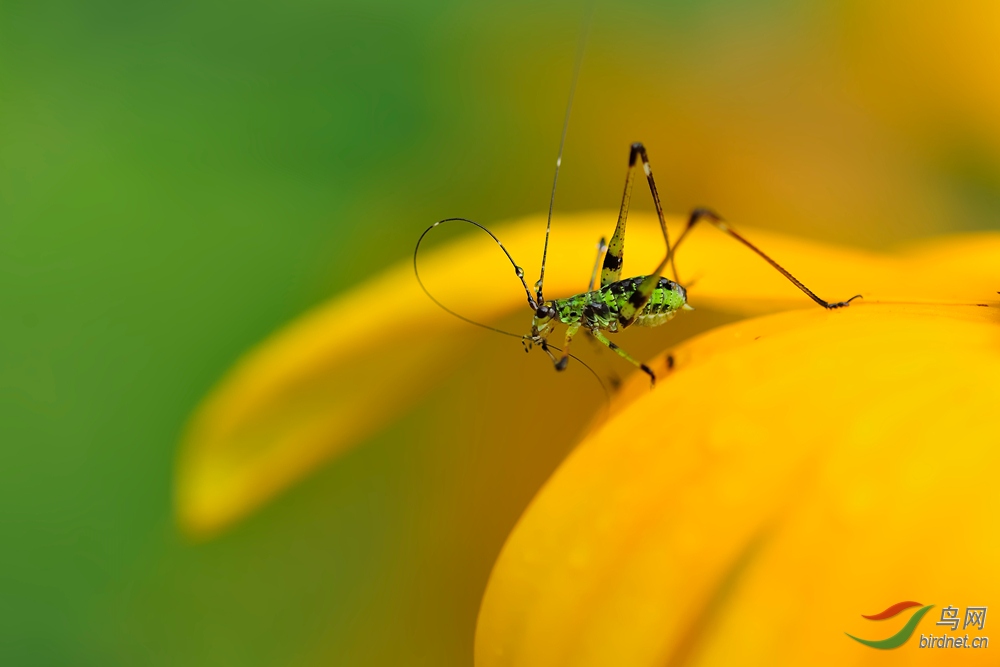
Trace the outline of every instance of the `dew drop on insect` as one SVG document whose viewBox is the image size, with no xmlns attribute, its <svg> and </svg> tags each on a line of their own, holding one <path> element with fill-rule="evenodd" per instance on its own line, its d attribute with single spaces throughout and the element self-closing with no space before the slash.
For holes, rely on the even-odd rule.
<svg viewBox="0 0 1000 667">
<path fill-rule="evenodd" d="M 520 278 L 523 278 L 524 274 L 524 273 L 523 269 L 519 266 L 515 266 L 515 271 L 516 275 Z"/>
</svg>

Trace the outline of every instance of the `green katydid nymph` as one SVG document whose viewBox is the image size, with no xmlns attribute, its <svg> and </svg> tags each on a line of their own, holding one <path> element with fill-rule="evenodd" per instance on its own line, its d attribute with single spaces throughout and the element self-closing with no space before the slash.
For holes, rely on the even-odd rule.
<svg viewBox="0 0 1000 667">
<path fill-rule="evenodd" d="M 444 310 L 472 324 L 522 339 L 526 351 L 536 344 L 549 356 L 557 370 L 564 370 L 572 356 L 569 351 L 572 340 L 581 330 L 647 374 L 654 384 L 657 376 L 646 364 L 639 362 L 606 336 L 635 325 L 653 327 L 664 324 L 682 310 L 689 309 L 686 289 L 678 283 L 674 258 L 677 249 L 691 229 L 700 221 L 707 221 L 757 254 L 821 307 L 828 309 L 847 307 L 860 294 L 843 301 L 829 302 L 819 297 L 774 260 L 730 227 L 720 216 L 710 209 L 698 208 L 691 212 L 686 226 L 675 243 L 671 245 L 662 207 L 645 146 L 634 142 L 629 149 L 628 169 L 617 224 L 609 243 L 601 239 L 588 291 L 564 298 L 546 299 L 543 290 L 554 199 L 573 96 L 581 62 L 578 57 L 564 122 L 551 195 L 539 278 L 533 294 L 524 279 L 524 272 L 498 238 L 482 224 L 463 218 L 450 218 L 436 222 L 422 233 L 415 247 L 413 261 L 417 280 L 430 298 Z M 422 241 L 431 230 L 446 222 L 465 222 L 480 228 L 492 237 L 507 257 L 520 280 L 533 313 L 530 333 L 521 336 L 473 321 L 449 309 L 431 295 L 421 280 L 417 268 L 417 255 Z M 645 174 L 656 210 L 665 245 L 665 253 L 661 262 L 648 274 L 622 279 L 626 227 L 635 169 L 640 162 Z M 547 342 L 557 324 L 566 327 L 561 349 Z M 673 281 L 662 276 L 668 264 L 672 267 Z M 600 266 L 600 288 L 594 288 Z"/>
</svg>

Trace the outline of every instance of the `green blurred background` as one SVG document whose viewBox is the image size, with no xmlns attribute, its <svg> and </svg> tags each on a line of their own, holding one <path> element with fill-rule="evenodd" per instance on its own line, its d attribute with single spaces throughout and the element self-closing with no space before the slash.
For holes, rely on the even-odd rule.
<svg viewBox="0 0 1000 667">
<path fill-rule="evenodd" d="M 296 315 L 409 255 L 418 234 L 435 219 L 460 214 L 488 223 L 544 210 L 584 8 L 571 3 L 217 3 L 5 2 L 0 6 L 0 492 L 0 664 L 9 665 L 176 665 L 469 664 L 478 600 L 499 546 L 526 502 L 572 443 L 575 432 L 560 433 L 540 445 L 525 436 L 487 446 L 525 402 L 574 415 L 574 397 L 537 358 L 505 366 L 511 346 L 489 340 L 416 411 L 251 518 L 206 544 L 187 541 L 174 525 L 170 494 L 177 442 L 191 410 L 239 355 Z M 570 128 L 556 211 L 617 208 L 629 142 L 646 142 L 668 210 L 708 203 L 736 222 L 876 248 L 939 232 L 997 228 L 1000 209 L 1000 18 L 991 4 L 924 14 L 907 3 L 621 2 L 598 4 Z M 470 403 L 500 374 L 525 391 Z M 387 302 L 357 316 L 386 317 Z"/>
</svg>

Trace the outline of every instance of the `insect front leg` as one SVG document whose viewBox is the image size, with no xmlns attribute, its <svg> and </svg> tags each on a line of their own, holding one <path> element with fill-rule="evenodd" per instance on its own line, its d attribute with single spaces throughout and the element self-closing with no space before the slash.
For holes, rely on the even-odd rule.
<svg viewBox="0 0 1000 667">
<path fill-rule="evenodd" d="M 561 357 L 555 363 L 555 369 L 561 371 L 566 368 L 569 358 L 569 349 L 573 338 L 579 330 L 581 326 L 581 322 L 576 322 L 568 325 L 566 333 Z"/>
<path fill-rule="evenodd" d="M 590 332 L 596 340 L 603 344 L 627 361 L 649 375 L 651 383 L 651 387 L 655 385 L 656 377 L 653 371 L 646 365 L 636 360 L 624 350 L 605 336 L 599 329 L 591 329 Z"/>
</svg>

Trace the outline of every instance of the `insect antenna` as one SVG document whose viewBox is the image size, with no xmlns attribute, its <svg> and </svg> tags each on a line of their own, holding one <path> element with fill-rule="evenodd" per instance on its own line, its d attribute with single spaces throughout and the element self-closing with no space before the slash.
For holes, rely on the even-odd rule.
<svg viewBox="0 0 1000 667">
<path fill-rule="evenodd" d="M 523 336 L 502 330 L 470 319 L 450 309 L 434 297 L 423 282 L 419 274 L 417 259 L 420 246 L 426 235 L 432 230 L 443 224 L 451 222 L 462 222 L 470 224 L 484 231 L 494 240 L 503 252 L 513 267 L 523 287 L 529 304 L 534 311 L 537 306 L 525 281 L 523 269 L 515 263 L 511 255 L 502 243 L 491 231 L 481 224 L 465 218 L 448 218 L 436 222 L 426 229 L 420 236 L 414 250 L 413 259 L 414 274 L 418 283 L 427 296 L 437 305 L 445 311 L 459 319 L 476 326 L 519 339 Z"/>
<path fill-rule="evenodd" d="M 475 226 L 487 233 L 498 245 L 514 268 L 515 272 L 523 287 L 529 304 L 533 311 L 538 307 L 526 283 L 523 270 L 515 261 L 510 253 L 502 243 L 490 230 L 480 223 L 464 218 L 448 218 L 436 222 L 426 229 L 419 238 L 415 247 L 413 257 L 413 267 L 416 280 L 429 299 L 446 312 L 459 319 L 475 326 L 508 336 L 524 340 L 523 336 L 475 321 L 456 312 L 446 306 L 433 296 L 420 277 L 417 260 L 420 246 L 425 237 L 430 231 L 443 224 L 450 222 L 464 222 Z M 604 393 L 606 400 L 610 406 L 610 394 L 608 388 L 598 374 L 591 366 L 575 355 L 568 355 L 587 369 L 599 383 Z M 548 345 L 549 350 L 563 351 L 556 346 Z"/>
<path fill-rule="evenodd" d="M 570 116 L 587 40 L 594 12 L 594 2 L 585 21 L 584 28 L 577 52 L 567 105 L 564 118 L 549 204 L 548 211 L 544 245 L 539 278 L 535 285 L 536 293 L 535 299 L 539 305 L 544 301 L 543 292 L 543 286 L 550 232 L 555 196 Z"/>
</svg>

